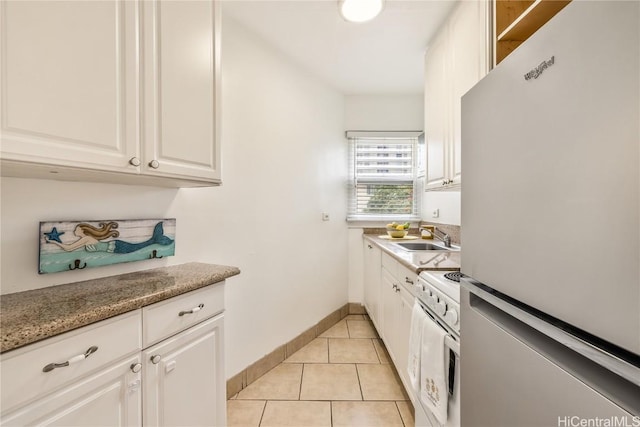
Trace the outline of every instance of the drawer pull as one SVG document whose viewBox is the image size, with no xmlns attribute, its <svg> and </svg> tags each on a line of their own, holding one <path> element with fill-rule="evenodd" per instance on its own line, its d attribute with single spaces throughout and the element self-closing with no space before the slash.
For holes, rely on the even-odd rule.
<svg viewBox="0 0 640 427">
<path fill-rule="evenodd" d="M 408 277 L 405 277 L 405 283 L 413 285 L 414 283 L 414 281 L 409 279 Z"/>
<path fill-rule="evenodd" d="M 66 367 L 70 365 L 81 361 L 89 357 L 93 353 L 97 352 L 98 348 L 97 346 L 92 346 L 83 354 L 78 355 L 71 358 L 67 361 L 62 363 L 51 363 L 45 366 L 42 370 L 44 372 L 48 372 L 52 371 L 57 368 Z"/>
<path fill-rule="evenodd" d="M 196 307 L 186 311 L 180 311 L 178 315 L 181 316 L 185 315 L 186 314 L 192 314 L 197 312 L 201 310 L 204 306 L 205 305 L 201 303 Z"/>
</svg>

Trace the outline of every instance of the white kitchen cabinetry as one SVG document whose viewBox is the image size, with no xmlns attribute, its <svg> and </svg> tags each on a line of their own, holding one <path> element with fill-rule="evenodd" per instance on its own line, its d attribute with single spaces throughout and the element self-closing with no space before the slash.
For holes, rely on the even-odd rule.
<svg viewBox="0 0 640 427">
<path fill-rule="evenodd" d="M 489 45 L 489 1 L 475 0 L 460 3 L 442 27 L 431 44 L 425 56 L 425 132 L 427 159 L 427 168 L 425 182 L 425 190 L 453 189 L 461 185 L 461 97 L 489 71 Z"/>
<path fill-rule="evenodd" d="M 142 164 L 143 172 L 151 175 L 194 178 L 220 182 L 220 125 L 219 121 L 220 101 L 220 73 L 219 48 L 220 16 L 219 3 L 213 0 L 163 1 L 142 1 L 143 17 L 143 54 L 144 76 L 144 160 Z"/>
<path fill-rule="evenodd" d="M 213 185 L 220 182 L 220 132 L 219 5 L 213 1 L 109 1 L 100 2 L 40 1 L 6 1 L 0 3 L 2 45 L 1 140 L 2 175 L 12 176 L 183 186 Z"/>
<path fill-rule="evenodd" d="M 197 325 L 148 349 L 143 352 L 144 368 L 144 426 L 226 426 L 225 402 L 226 394 L 223 367 L 223 317 L 221 315 Z"/>
<path fill-rule="evenodd" d="M 203 425 L 226 425 L 223 343 L 223 318 L 224 284 L 217 284 L 108 319 L 2 354 L 1 361 L 1 423 L 6 426 L 35 424 L 69 426 L 100 425 L 118 426 Z M 161 322 L 161 328 L 150 331 L 170 334 L 168 338 L 157 334 L 149 336 L 149 328 L 143 329 L 143 324 L 163 320 L 159 316 L 180 318 Z M 54 363 L 53 369 L 44 368 Z"/>
<path fill-rule="evenodd" d="M 106 367 L 96 373 L 71 384 L 71 385 L 38 400 L 3 418 L 2 425 L 7 426 L 43 425 L 60 426 L 86 426 L 90 425 L 119 426 L 139 426 L 141 422 L 141 374 L 132 370 L 133 366 L 140 366 L 140 356 L 136 355 L 130 358 Z"/>
<path fill-rule="evenodd" d="M 141 414 L 140 368 L 132 370 L 133 365 L 140 363 L 141 325 L 141 314 L 138 310 L 73 331 L 3 354 L 1 361 L 1 394 L 2 425 L 28 425 L 33 424 L 56 425 L 139 425 Z M 45 366 L 53 367 L 45 373 Z M 60 366 L 53 368 L 54 362 Z M 69 360 L 69 366 L 63 366 Z"/>
<path fill-rule="evenodd" d="M 410 390 L 407 372 L 411 315 L 414 297 L 410 290 L 417 279 L 417 275 L 407 269 L 386 253 L 382 253 L 382 300 L 383 314 L 381 335 L 397 371 L 407 390 Z"/>
<path fill-rule="evenodd" d="M 381 324 L 382 328 L 380 334 L 386 345 L 388 351 L 394 363 L 397 367 L 397 358 L 396 354 L 397 342 L 397 329 L 398 309 L 397 305 L 398 297 L 397 292 L 399 291 L 395 277 L 389 271 L 383 267 L 382 269 L 381 292 L 381 305 L 382 309 Z"/>
<path fill-rule="evenodd" d="M 376 328 L 380 329 L 379 319 L 381 292 L 381 249 L 364 239 L 364 305 L 370 317 Z"/>
</svg>

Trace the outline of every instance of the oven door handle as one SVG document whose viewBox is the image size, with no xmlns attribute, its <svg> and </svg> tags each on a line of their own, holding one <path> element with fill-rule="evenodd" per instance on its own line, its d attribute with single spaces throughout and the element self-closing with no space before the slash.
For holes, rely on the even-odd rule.
<svg viewBox="0 0 640 427">
<path fill-rule="evenodd" d="M 460 355 L 460 344 L 456 341 L 449 335 L 447 335 L 444 340 L 445 346 L 452 350 L 459 358 Z"/>
</svg>

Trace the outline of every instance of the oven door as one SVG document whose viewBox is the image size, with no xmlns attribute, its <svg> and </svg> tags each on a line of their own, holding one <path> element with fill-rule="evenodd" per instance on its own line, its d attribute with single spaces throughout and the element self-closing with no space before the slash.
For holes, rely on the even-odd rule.
<svg viewBox="0 0 640 427">
<path fill-rule="evenodd" d="M 420 401 L 420 395 L 419 390 L 414 390 L 415 398 L 415 427 L 460 427 L 460 337 L 443 323 L 437 320 L 437 316 L 421 301 L 419 301 L 423 309 L 432 321 L 449 333 L 445 340 L 445 365 L 449 390 L 448 403 L 448 416 L 446 424 L 440 424 L 432 413 Z"/>
</svg>

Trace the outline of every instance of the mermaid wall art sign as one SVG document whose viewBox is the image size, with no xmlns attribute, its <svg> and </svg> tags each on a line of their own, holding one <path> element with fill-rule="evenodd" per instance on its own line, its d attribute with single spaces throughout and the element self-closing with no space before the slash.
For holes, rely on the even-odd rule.
<svg viewBox="0 0 640 427">
<path fill-rule="evenodd" d="M 40 274 L 82 269 L 135 261 L 173 256 L 175 252 L 175 239 L 176 219 L 145 219 L 141 220 L 65 221 L 40 222 L 39 269 Z"/>
</svg>

